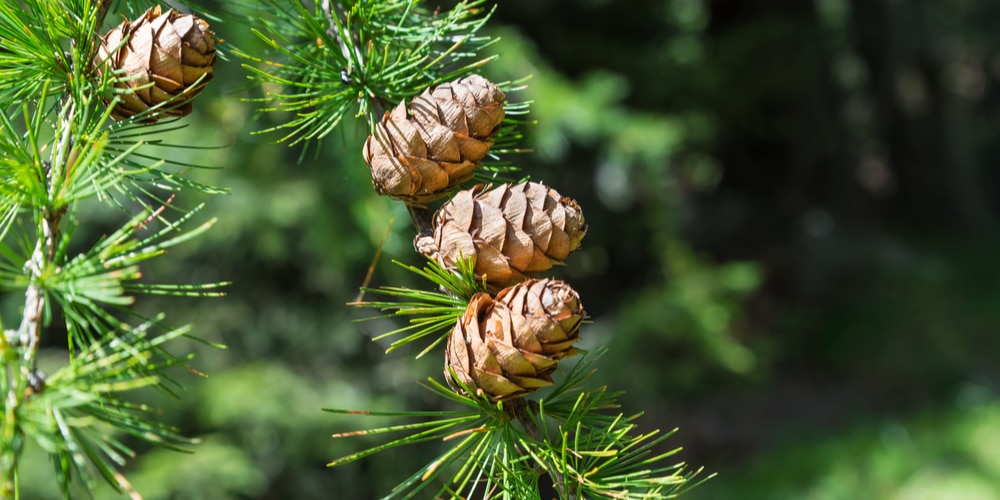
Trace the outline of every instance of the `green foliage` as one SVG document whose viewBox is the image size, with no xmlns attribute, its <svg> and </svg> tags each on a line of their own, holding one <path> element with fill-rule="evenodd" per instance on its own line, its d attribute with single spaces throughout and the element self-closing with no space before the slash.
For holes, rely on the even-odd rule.
<svg viewBox="0 0 1000 500">
<path fill-rule="evenodd" d="M 0 101 L 7 109 L 11 104 L 26 100 L 33 100 L 42 93 L 42 87 L 54 83 L 57 87 L 56 92 L 72 92 L 75 99 L 89 95 L 86 76 L 90 69 L 90 56 L 94 51 L 100 22 L 98 14 L 99 2 L 90 0 L 49 1 L 41 0 L 27 0 L 22 2 L 5 2 L 0 5 L 0 39 L 4 40 L 0 54 Z"/>
<path fill-rule="evenodd" d="M 456 442 L 395 487 L 390 497 L 412 497 L 450 474 L 435 496 L 465 497 L 540 498 L 540 477 L 548 477 L 560 497 L 664 498 L 677 495 L 691 484 L 681 465 L 659 465 L 676 451 L 652 452 L 667 436 L 635 433 L 634 416 L 600 416 L 600 412 L 614 407 L 616 395 L 580 386 L 594 360 L 588 357 L 569 373 L 564 384 L 555 388 L 550 398 L 529 402 L 521 398 L 499 404 L 460 395 L 433 381 L 430 388 L 434 394 L 472 410 L 421 412 L 363 412 L 386 417 L 430 417 L 427 421 L 342 434 L 372 436 L 401 430 L 410 434 L 334 461 L 331 465 L 342 465 L 404 445 L 442 441 Z M 312 144 L 328 135 L 355 105 L 371 130 L 386 108 L 418 94 L 430 86 L 468 74 L 489 59 L 466 63 L 493 40 L 475 35 L 493 11 L 474 19 L 481 2 L 459 2 L 452 10 L 428 15 L 416 1 L 390 1 L 343 4 L 335 2 L 294 2 L 292 9 L 267 0 L 255 16 L 262 28 L 253 31 L 270 51 L 258 56 L 240 49 L 253 82 L 261 85 L 265 95 L 254 101 L 269 104 L 257 112 L 274 112 L 278 121 L 261 132 L 286 131 L 281 141 Z M 363 290 L 392 297 L 394 301 L 355 301 L 352 305 L 379 308 L 387 313 L 368 319 L 382 321 L 395 317 L 410 317 L 408 325 L 372 335 L 374 340 L 399 337 L 388 346 L 387 353 L 429 336 L 433 340 L 415 357 L 420 359 L 443 341 L 463 314 L 470 297 L 486 288 L 474 275 L 470 261 L 453 273 L 430 261 L 423 269 L 402 265 L 438 288 L 434 292 L 407 286 L 385 286 Z M 506 122 L 493 154 L 519 151 L 517 126 L 524 118 Z M 419 232 L 428 231 L 429 208 L 410 206 L 410 214 Z M 489 181 L 512 169 L 500 161 L 482 169 L 476 180 Z M 526 104 L 511 108 L 514 116 L 525 114 Z M 623 144 L 621 150 L 633 150 L 633 144 Z M 520 90 L 513 82 L 505 88 Z M 558 427 L 550 435 L 548 425 Z"/>
<path fill-rule="evenodd" d="M 493 12 L 484 8 L 482 0 L 460 2 L 450 10 L 432 12 L 415 0 L 366 0 L 348 3 L 324 1 L 308 2 L 297 0 L 291 3 L 267 0 L 251 15 L 261 27 L 252 30 L 274 53 L 264 58 L 242 51 L 235 53 L 250 62 L 244 65 L 251 73 L 251 80 L 263 86 L 267 96 L 255 100 L 267 104 L 258 111 L 290 113 L 289 118 L 260 132 L 285 132 L 281 140 L 317 142 L 334 130 L 353 107 L 358 106 L 354 116 L 368 116 L 370 127 L 389 106 L 416 95 L 425 88 L 466 74 L 489 60 L 477 54 L 493 40 L 477 34 Z"/>
<path fill-rule="evenodd" d="M 538 406 L 529 412 L 523 399 L 494 403 L 485 399 L 463 396 L 431 379 L 424 387 L 441 397 L 469 409 L 454 411 L 422 412 L 382 412 L 327 409 L 334 413 L 393 418 L 424 419 L 419 422 L 393 425 L 337 434 L 335 439 L 405 432 L 404 436 L 333 461 L 329 466 L 340 466 L 396 447 L 437 442 L 451 443 L 433 460 L 394 487 L 384 498 L 412 498 L 426 488 L 438 488 L 434 497 L 527 499 L 540 498 L 539 483 L 544 473 L 556 481 L 554 487 L 563 497 L 649 499 L 674 497 L 693 486 L 692 480 L 699 471 L 688 471 L 683 463 L 662 464 L 676 453 L 677 449 L 656 453 L 654 449 L 672 434 L 635 434 L 637 417 L 606 412 L 617 408 L 617 393 L 589 389 L 584 382 L 594 371 L 594 364 L 605 350 L 586 353 L 547 396 L 530 403 Z"/>
<path fill-rule="evenodd" d="M 429 260 L 423 269 L 393 261 L 394 263 L 438 286 L 441 292 L 421 290 L 407 287 L 383 286 L 376 289 L 362 289 L 366 291 L 396 297 L 396 301 L 360 301 L 350 304 L 359 307 L 376 308 L 393 311 L 384 315 L 367 318 L 368 320 L 401 316 L 414 316 L 409 325 L 374 337 L 376 341 L 390 337 L 406 334 L 406 336 L 393 342 L 386 351 L 387 353 L 428 335 L 439 334 L 437 338 L 417 355 L 418 358 L 426 354 L 439 344 L 444 341 L 458 319 L 464 313 L 469 300 L 474 294 L 487 291 L 486 283 L 477 279 L 473 270 L 474 263 L 471 259 L 460 263 L 455 271 L 447 270 L 435 261 Z"/>
<path fill-rule="evenodd" d="M 772 498 L 845 500 L 856 497 L 859 490 L 878 498 L 938 498 L 943 499 L 996 498 L 999 492 L 1000 460 L 994 447 L 1000 427 L 1000 408 L 987 388 L 969 385 L 963 389 L 954 403 L 941 410 L 926 410 L 908 416 L 879 418 L 874 421 L 855 422 L 830 434 L 819 435 L 807 430 L 800 431 L 746 465 L 733 467 L 726 480 L 714 481 L 693 492 L 689 498 L 728 498 L 734 495 L 751 500 Z"/>
<path fill-rule="evenodd" d="M 134 310 L 135 294 L 201 297 L 216 296 L 222 283 L 199 285 L 161 283 L 143 276 L 142 269 L 169 249 L 198 236 L 214 224 L 214 219 L 190 229 L 188 225 L 202 207 L 187 210 L 173 200 L 184 192 L 220 193 L 219 189 L 183 180 L 180 172 L 190 167 L 160 158 L 163 149 L 151 153 L 149 145 L 164 146 L 161 140 L 147 138 L 150 130 L 134 121 L 115 123 L 108 118 L 116 99 L 116 75 L 100 69 L 94 57 L 101 27 L 111 2 L 79 1 L 41 2 L 32 0 L 0 4 L 0 187 L 0 290 L 25 297 L 18 327 L 2 322 L 0 386 L 4 424 L 0 444 L 0 498 L 18 498 L 22 489 L 20 459 L 27 443 L 48 454 L 61 493 L 66 498 L 93 487 L 98 476 L 119 492 L 131 492 L 131 486 L 120 472 L 140 441 L 172 447 L 189 442 L 171 426 L 156 421 L 157 409 L 135 401 L 125 393 L 152 388 L 174 395 L 184 387 L 172 378 L 174 369 L 188 369 L 189 356 L 175 356 L 165 348 L 167 343 L 189 335 L 190 326 L 172 327 L 165 322 L 165 313 Z M 120 217 L 103 236 L 88 235 L 89 212 L 102 205 L 115 207 Z M 63 361 L 42 366 L 38 361 L 42 347 L 59 351 Z M 65 331 L 64 343 L 53 335 Z"/>
<path fill-rule="evenodd" d="M 614 323 L 616 335 L 611 347 L 622 351 L 625 357 L 612 362 L 614 373 L 633 379 L 659 380 L 659 386 L 651 385 L 636 390 L 654 393 L 664 387 L 685 391 L 696 390 L 711 373 L 720 371 L 743 376 L 751 375 L 758 366 L 758 356 L 751 348 L 735 339 L 733 334 L 743 317 L 743 305 L 748 295 L 759 286 L 761 279 L 757 266 L 746 262 L 732 262 L 714 266 L 682 244 L 667 247 L 663 259 L 669 267 L 670 280 L 661 287 L 643 290 L 632 295 L 634 299 L 622 307 L 619 314 L 623 320 Z M 683 354 L 671 359 L 669 364 L 653 365 L 638 365 L 629 361 L 629 356 L 639 356 L 651 349 L 667 352 L 682 349 Z"/>
<path fill-rule="evenodd" d="M 179 435 L 173 427 L 155 422 L 155 409 L 126 400 L 122 393 L 161 384 L 166 370 L 185 361 L 165 354 L 162 344 L 187 333 L 188 327 L 153 336 L 156 323 L 148 322 L 123 331 L 109 331 L 77 353 L 73 360 L 33 387 L 22 378 L 10 375 L 33 370 L 14 354 L 10 344 L 4 346 L 5 375 L 0 383 L 2 393 L 19 392 L 26 395 L 18 405 L 11 405 L 5 397 L 2 406 L 5 416 L 3 440 L 5 444 L 29 439 L 50 455 L 61 490 L 66 497 L 70 497 L 74 481 L 80 480 L 92 488 L 91 479 L 95 473 L 122 491 L 129 486 L 115 470 L 136 454 L 117 433 L 170 447 L 192 442 Z M 19 444 L 8 452 L 20 453 Z"/>
</svg>

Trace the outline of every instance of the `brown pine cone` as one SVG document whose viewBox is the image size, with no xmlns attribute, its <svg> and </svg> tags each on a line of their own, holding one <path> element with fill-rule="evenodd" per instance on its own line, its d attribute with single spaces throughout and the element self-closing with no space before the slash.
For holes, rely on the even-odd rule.
<svg viewBox="0 0 1000 500">
<path fill-rule="evenodd" d="M 144 117 L 143 121 L 154 122 L 163 116 L 184 116 L 191 112 L 193 99 L 213 76 L 213 70 L 216 57 L 214 35 L 207 22 L 193 15 L 182 14 L 171 9 L 165 13 L 157 6 L 148 10 L 133 22 L 125 21 L 104 36 L 99 51 L 99 61 L 108 60 L 108 69 L 121 73 L 115 87 L 131 90 L 118 94 L 122 100 L 112 111 L 112 116 L 119 120 L 141 113 L 157 105 L 164 106 L 157 111 Z"/>
<path fill-rule="evenodd" d="M 423 204 L 446 194 L 448 189 L 471 178 L 477 163 L 485 157 L 504 117 L 503 100 L 505 96 L 494 84 L 476 74 L 453 82 L 445 83 L 429 89 L 406 105 L 405 101 L 386 114 L 366 141 L 363 152 L 365 160 L 370 168 L 374 187 L 378 193 L 402 200 L 408 204 Z"/>
<path fill-rule="evenodd" d="M 454 268 L 461 259 L 474 259 L 474 273 L 496 289 L 525 280 L 527 275 L 543 271 L 566 259 L 568 255 L 579 247 L 587 228 L 581 209 L 574 200 L 560 196 L 558 192 L 540 183 L 527 182 L 515 185 L 505 184 L 491 189 L 481 185 L 458 193 L 435 213 L 433 220 L 433 233 L 429 235 L 417 235 L 414 244 L 419 252 L 436 260 L 447 268 Z"/>
<path fill-rule="evenodd" d="M 472 297 L 464 315 L 458 322 L 449 336 L 446 352 L 446 379 L 455 390 L 465 393 L 463 388 L 452 378 L 451 373 L 470 390 L 483 394 L 493 400 L 508 399 L 518 397 L 553 383 L 552 375 L 560 359 L 576 354 L 572 346 L 578 339 L 579 326 L 585 314 L 576 291 L 560 280 L 542 279 L 526 281 L 501 291 L 495 300 L 483 292 Z"/>
</svg>

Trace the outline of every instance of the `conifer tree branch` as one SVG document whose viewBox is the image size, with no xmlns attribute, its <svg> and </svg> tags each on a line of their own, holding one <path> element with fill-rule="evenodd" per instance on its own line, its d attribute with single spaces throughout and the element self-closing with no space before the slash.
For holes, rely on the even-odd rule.
<svg viewBox="0 0 1000 500">
<path fill-rule="evenodd" d="M 50 160 L 44 163 L 43 175 L 49 203 L 40 209 L 39 221 L 41 233 L 31 257 L 25 266 L 25 272 L 29 274 L 29 284 L 25 293 L 25 301 L 22 320 L 19 330 L 20 334 L 20 343 L 24 348 L 24 364 L 22 368 L 28 375 L 35 376 L 35 359 L 42 332 L 43 317 L 45 306 L 45 295 L 40 283 L 46 265 L 54 260 L 59 234 L 59 225 L 66 208 L 58 204 L 56 192 L 62 184 L 61 179 L 71 167 L 75 155 L 71 154 L 73 143 L 73 124 L 77 108 L 75 102 L 68 95 L 60 102 L 63 107 L 58 116 L 58 138 L 52 151 Z"/>
<path fill-rule="evenodd" d="M 21 352 L 19 370 L 11 370 L 11 358 L 4 359 L 8 390 L 4 420 L 5 432 L 21 434 L 20 426 L 16 425 L 17 412 L 24 399 L 44 390 L 45 377 L 37 369 L 37 354 L 42 334 L 46 304 L 42 281 L 46 266 L 54 261 L 58 242 L 60 221 L 65 212 L 65 207 L 58 204 L 56 191 L 62 184 L 59 179 L 72 165 L 73 156 L 70 152 L 74 141 L 72 133 L 76 110 L 75 102 L 67 94 L 60 102 L 62 108 L 58 115 L 58 136 L 49 161 L 43 162 L 42 181 L 47 193 L 48 205 L 38 208 L 39 237 L 29 260 L 25 263 L 24 272 L 29 276 L 21 322 L 16 334 L 12 336 Z M 20 449 L 4 449 L 5 457 L 0 457 L 3 467 L 8 468 L 0 482 L 0 498 L 11 498 L 17 491 L 17 473 Z M 13 435 L 4 435 L 3 443 L 18 443 L 24 439 Z M 3 350 L 6 355 L 7 347 L 13 347 L 5 333 Z M 12 383 L 20 377 L 22 383 Z"/>
<path fill-rule="evenodd" d="M 115 0 L 52 3 L 41 0 L 28 0 L 0 7 L 0 39 L 16 40 L 17 56 L 5 57 L 2 96 L 0 156 L 4 166 L 3 215 L 0 232 L 4 288 L 25 290 L 20 324 L 4 330 L 0 343 L 0 500 L 21 498 L 24 478 L 20 470 L 32 462 L 20 460 L 26 442 L 37 442 L 53 461 L 63 498 L 71 498 L 80 486 L 90 490 L 95 474 L 104 478 L 117 492 L 135 493 L 117 470 L 134 452 L 122 435 L 172 447 L 188 441 L 170 427 L 156 422 L 145 405 L 136 405 L 119 394 L 154 385 L 171 392 L 165 370 L 190 360 L 173 356 L 163 348 L 163 343 L 188 335 L 189 326 L 168 330 L 160 313 L 154 319 L 129 309 L 133 292 L 179 296 L 217 296 L 210 289 L 224 284 L 201 285 L 138 283 L 140 262 L 162 255 L 165 249 L 204 232 L 214 221 L 181 233 L 179 228 L 197 209 L 172 222 L 161 219 L 167 227 L 148 237 L 135 235 L 164 210 L 149 210 L 147 199 L 160 199 L 140 183 L 198 188 L 160 167 L 169 161 L 137 151 L 144 142 L 130 139 L 140 121 L 105 127 L 120 99 L 106 101 L 122 71 L 95 70 L 100 44 L 97 34 Z M 72 255 L 68 242 L 79 225 L 77 203 L 89 197 L 111 202 L 131 213 L 117 198 L 118 193 L 152 212 L 137 214 L 111 235 L 103 235 L 89 252 Z M 64 322 L 69 338 L 68 363 L 45 376 L 36 367 L 43 336 L 50 335 L 50 323 Z M 202 20 L 199 34 L 210 48 L 197 55 L 214 58 L 211 32 Z M 14 123 L 6 110 L 19 108 L 24 116 L 24 130 Z M 137 327 L 119 319 L 119 313 L 144 321 Z M 5 239 L 11 227 L 22 234 Z"/>
<path fill-rule="evenodd" d="M 436 292 L 393 286 L 362 290 L 393 296 L 397 301 L 358 301 L 351 305 L 381 308 L 380 318 L 409 317 L 409 324 L 373 338 L 396 337 L 387 352 L 421 339 L 433 339 L 417 359 L 444 343 L 447 387 L 432 381 L 436 393 L 474 409 L 458 419 L 451 413 L 398 412 L 391 415 L 439 419 L 336 434 L 337 438 L 405 431 L 410 434 L 332 461 L 331 466 L 352 462 L 390 448 L 440 439 L 448 449 L 395 487 L 387 498 L 411 498 L 438 479 L 446 480 L 435 498 L 641 498 L 667 498 L 669 493 L 679 493 L 694 473 L 683 473 L 683 464 L 661 466 L 657 463 L 674 452 L 655 455 L 650 450 L 662 440 L 653 433 L 632 436 L 634 417 L 600 413 L 617 406 L 612 393 L 578 387 L 592 361 L 578 363 L 551 394 L 552 402 L 530 401 L 520 396 L 552 383 L 555 364 L 576 352 L 571 348 L 585 315 L 575 290 L 557 279 L 530 279 L 560 262 L 577 247 L 587 228 L 577 203 L 538 183 L 524 183 L 515 203 L 505 204 L 515 196 L 512 184 L 503 186 L 501 196 L 479 199 L 476 191 L 465 193 L 461 214 L 441 210 L 439 229 L 450 219 L 457 221 L 451 237 L 414 246 L 429 259 L 428 267 L 416 271 L 439 287 Z M 277 0 L 264 0 L 276 19 L 256 33 L 278 57 L 273 60 L 240 52 L 256 79 L 280 89 L 254 101 L 273 103 L 260 111 L 288 111 L 293 117 L 264 131 L 291 130 L 282 140 L 317 141 L 329 134 L 354 105 L 372 130 L 363 150 L 377 192 L 405 203 L 419 240 L 434 239 L 433 210 L 425 204 L 453 194 L 445 206 L 458 198 L 456 192 L 465 181 L 493 182 L 508 167 L 482 164 L 488 153 L 516 152 L 515 120 L 504 121 L 505 93 L 490 81 L 475 82 L 467 75 L 491 59 L 476 55 L 493 40 L 476 34 L 494 10 L 481 8 L 482 0 L 461 0 L 451 11 L 427 11 L 411 0 L 316 1 L 295 0 L 291 11 Z M 552 241 L 556 232 L 563 244 L 557 254 L 537 246 L 536 241 Z M 335 410 L 339 413 L 391 416 L 386 413 Z M 516 241 L 524 243 L 488 246 L 483 241 Z M 447 246 L 456 251 L 449 259 L 439 258 Z M 515 269 L 513 262 L 531 262 L 531 268 Z"/>
<path fill-rule="evenodd" d="M 357 49 L 352 52 L 351 47 L 344 40 L 337 28 L 337 19 L 346 21 L 347 17 L 346 13 L 341 2 L 332 2 L 329 0 L 322 0 L 321 7 L 328 20 L 329 26 L 327 30 L 328 35 L 338 43 L 343 56 L 348 63 L 348 67 L 344 69 L 344 73 L 342 73 L 342 79 L 348 79 L 352 73 L 350 65 L 352 57 L 363 63 L 362 55 Z"/>
<path fill-rule="evenodd" d="M 504 409 L 507 414 L 518 421 L 532 439 L 540 443 L 548 442 L 546 438 L 539 429 L 532 413 L 538 414 L 535 408 L 529 409 L 529 403 L 524 397 L 518 397 L 507 402 Z M 554 464 L 546 464 L 547 472 L 551 479 L 554 487 L 561 500 L 575 500 L 577 495 L 572 491 L 568 491 L 567 484 L 564 476 Z"/>
</svg>

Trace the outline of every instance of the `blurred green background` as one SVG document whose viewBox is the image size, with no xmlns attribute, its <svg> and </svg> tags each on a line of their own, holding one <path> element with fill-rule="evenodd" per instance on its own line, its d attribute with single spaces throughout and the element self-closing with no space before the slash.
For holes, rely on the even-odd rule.
<svg viewBox="0 0 1000 500">
<path fill-rule="evenodd" d="M 512 159 L 527 174 L 578 200 L 591 227 L 583 246 L 557 274 L 577 288 L 593 321 L 582 331 L 583 347 L 610 346 L 594 382 L 625 390 L 624 412 L 646 412 L 639 422 L 643 430 L 681 428 L 668 445 L 685 447 L 680 459 L 719 475 L 685 497 L 695 499 L 1000 499 L 1000 262 L 1000 171 L 994 164 L 1000 153 L 1000 3 L 987 0 L 537 0 L 500 4 L 488 30 L 501 39 L 484 74 L 498 81 L 533 75 L 525 90 L 508 94 L 510 101 L 534 101 L 524 143 L 534 151 Z M 427 287 L 389 261 L 421 262 L 410 246 L 413 232 L 403 205 L 375 196 L 359 149 L 368 131 L 349 122 L 299 163 L 300 150 L 273 143 L 279 136 L 251 134 L 285 119 L 279 115 L 258 116 L 244 99 L 261 93 L 246 87 L 246 72 L 231 52 L 186 122 L 191 126 L 170 135 L 171 142 L 232 147 L 214 150 L 165 149 L 174 159 L 224 168 L 191 172 L 194 179 L 231 187 L 230 196 L 179 198 L 182 206 L 205 202 L 220 222 L 208 235 L 179 249 L 145 275 L 179 282 L 234 281 L 225 299 L 139 299 L 142 310 L 165 310 L 175 324 L 194 322 L 197 335 L 229 347 L 220 351 L 191 342 L 174 348 L 198 353 L 194 365 L 209 377 L 178 375 L 188 389 L 180 401 L 147 393 L 166 419 L 201 441 L 189 454 L 145 448 L 126 472 L 147 499 L 376 498 L 429 459 L 435 447 L 394 450 L 345 467 L 328 470 L 326 462 L 378 441 L 333 440 L 331 434 L 384 422 L 324 413 L 321 408 L 433 410 L 442 404 L 416 382 L 441 373 L 439 355 L 413 361 L 414 351 L 387 354 L 371 337 L 398 326 L 387 321 L 354 322 L 373 313 L 351 308 L 384 231 L 390 227 L 371 283 Z M 224 17 L 212 26 L 229 47 L 262 52 L 245 20 Z M 51 498 L 49 466 L 34 454 L 37 466 L 26 468 L 27 498 Z M 90 215 L 95 237 L 116 212 L 98 207 Z M 222 13 L 225 1 L 201 4 Z"/>
</svg>

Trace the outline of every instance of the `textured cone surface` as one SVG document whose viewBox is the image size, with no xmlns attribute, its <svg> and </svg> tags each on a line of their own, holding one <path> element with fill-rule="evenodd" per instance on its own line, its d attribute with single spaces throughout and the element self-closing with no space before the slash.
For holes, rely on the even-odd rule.
<svg viewBox="0 0 1000 500">
<path fill-rule="evenodd" d="M 515 398 L 552 384 L 551 374 L 555 370 L 559 360 L 575 353 L 571 345 L 577 340 L 579 326 L 584 314 L 577 293 L 561 281 L 549 280 L 530 280 L 504 290 L 495 300 L 485 293 L 478 294 L 472 298 L 463 316 L 457 323 L 449 337 L 446 352 L 446 378 L 455 390 L 465 393 L 462 384 L 471 391 L 485 395 L 493 400 Z"/>
<path fill-rule="evenodd" d="M 587 229 L 581 209 L 574 200 L 560 196 L 558 192 L 540 183 L 528 182 L 515 185 L 504 184 L 492 189 L 482 186 L 459 192 L 435 213 L 433 221 L 433 233 L 429 235 L 418 235 L 414 242 L 418 251 L 436 260 L 446 267 L 453 268 L 463 259 L 474 259 L 474 272 L 497 289 L 525 280 L 527 276 L 546 270 L 566 259 L 568 255 L 578 248 Z"/>
<path fill-rule="evenodd" d="M 504 117 L 503 100 L 505 96 L 489 81 L 477 75 L 440 85 L 429 89 L 406 105 L 405 101 L 386 114 L 365 142 L 363 155 L 370 168 L 374 187 L 378 193 L 402 200 L 409 204 L 421 204 L 444 195 L 448 189 L 471 178 L 477 163 L 485 157 Z"/>
<path fill-rule="evenodd" d="M 512 342 L 527 350 L 544 355 L 556 360 L 576 354 L 572 346 L 578 339 L 579 328 L 585 315 L 578 293 L 563 281 L 551 279 L 532 279 L 501 290 L 495 299 L 498 304 L 502 304 L 509 313 L 509 324 L 504 324 L 503 333 L 510 336 Z"/>
<path fill-rule="evenodd" d="M 214 34 L 204 20 L 192 15 L 182 14 L 171 9 L 164 14 L 158 6 L 148 10 L 133 22 L 125 21 L 104 36 L 99 51 L 100 61 L 108 59 L 108 69 L 118 72 L 117 88 L 128 90 L 119 94 L 122 101 L 112 110 L 112 116 L 119 120 L 141 113 L 152 107 L 163 104 L 162 109 L 142 118 L 151 123 L 163 116 L 184 116 L 191 112 L 193 99 L 213 76 L 213 69 L 216 58 Z"/>
</svg>

